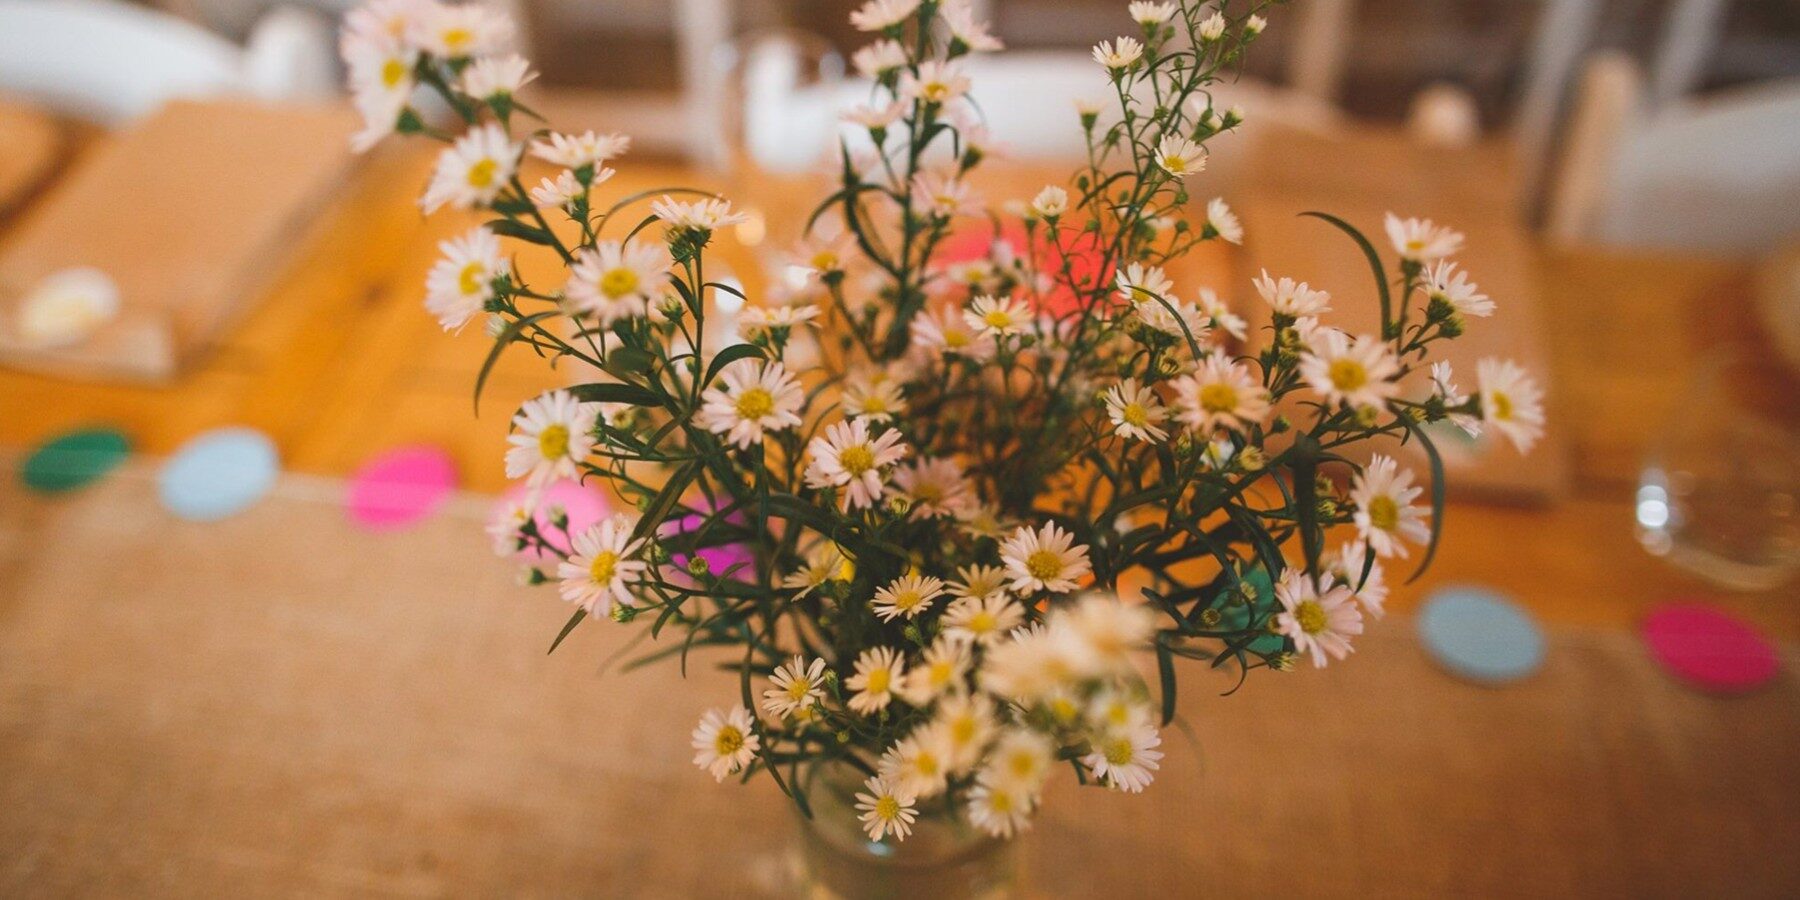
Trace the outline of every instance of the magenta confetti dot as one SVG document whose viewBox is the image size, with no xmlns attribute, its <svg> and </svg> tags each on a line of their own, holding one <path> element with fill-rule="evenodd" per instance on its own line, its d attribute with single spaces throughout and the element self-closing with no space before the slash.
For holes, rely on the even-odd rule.
<svg viewBox="0 0 1800 900">
<path fill-rule="evenodd" d="M 393 530 L 403 528 L 428 517 L 447 497 L 457 484 L 454 463 L 446 452 L 436 447 L 421 446 L 398 449 L 370 459 L 353 477 L 346 502 L 349 514 L 354 521 L 372 530 Z"/>
<path fill-rule="evenodd" d="M 1743 693 L 1764 685 L 1776 676 L 1779 666 L 1776 648 L 1754 628 L 1738 619 L 1712 607 L 1696 603 L 1678 603 L 1663 606 L 1653 611 L 1643 622 L 1642 633 L 1654 659 L 1671 674 L 1701 689 L 1719 693 Z"/>
<path fill-rule="evenodd" d="M 571 535 L 578 535 L 600 522 L 612 512 L 604 496 L 596 489 L 571 480 L 561 480 L 546 486 L 537 496 L 534 517 L 538 533 L 557 547 L 566 551 L 570 550 Z M 521 483 L 512 489 L 500 500 L 500 511 L 528 501 L 532 492 Z M 537 562 L 556 561 L 555 555 L 536 547 L 517 554 L 520 560 Z M 567 534 L 551 522 L 550 510 L 559 506 L 567 515 Z"/>
</svg>

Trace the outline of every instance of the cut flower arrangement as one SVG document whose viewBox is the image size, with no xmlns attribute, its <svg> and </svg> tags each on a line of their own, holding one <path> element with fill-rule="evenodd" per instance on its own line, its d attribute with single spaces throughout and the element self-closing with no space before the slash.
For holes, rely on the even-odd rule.
<svg viewBox="0 0 1800 900">
<path fill-rule="evenodd" d="M 426 284 L 426 305 L 448 331 L 480 319 L 493 346 L 486 365 L 515 345 L 604 374 L 526 402 L 513 419 L 505 470 L 538 491 L 563 478 L 604 482 L 630 511 L 573 534 L 565 514 L 524 504 L 491 525 L 498 550 L 576 607 L 551 650 L 585 620 L 648 630 L 671 666 L 699 648 L 724 654 L 742 689 L 702 716 L 691 737 L 697 766 L 719 779 L 767 774 L 804 812 L 820 766 L 858 770 L 857 811 L 871 841 L 904 841 L 923 817 L 956 817 L 1003 839 L 1027 829 L 1052 776 L 1135 794 L 1153 784 L 1182 666 L 1249 672 L 1344 660 L 1369 619 L 1381 617 L 1390 564 L 1430 564 L 1443 512 L 1444 473 L 1424 426 L 1443 421 L 1530 448 L 1544 423 L 1539 387 L 1511 361 L 1482 360 L 1468 394 L 1431 351 L 1495 309 L 1453 260 L 1462 236 L 1428 221 L 1388 217 L 1386 252 L 1339 219 L 1314 214 L 1362 248 L 1381 299 L 1380 332 L 1354 335 L 1333 327 L 1327 292 L 1268 272 L 1255 279 L 1263 350 L 1239 352 L 1251 326 L 1208 290 L 1178 287 L 1164 270 L 1202 241 L 1241 241 L 1243 229 L 1223 200 L 1198 201 L 1208 142 L 1240 125 L 1243 113 L 1214 107 L 1209 86 L 1230 74 L 1265 26 L 1264 3 L 1131 2 L 1132 33 L 1093 48 L 1113 96 L 1070 113 L 1087 137 L 1087 160 L 1066 183 L 991 208 L 973 190 L 970 172 L 995 155 L 961 63 L 1001 45 L 959 0 L 868 0 L 850 18 L 873 41 L 853 56 L 869 87 L 867 103 L 846 111 L 835 189 L 806 224 L 793 260 L 806 279 L 759 298 L 707 276 L 708 245 L 742 217 L 726 199 L 678 188 L 615 198 L 606 192 L 626 136 L 548 131 L 518 94 L 534 76 L 527 61 L 503 51 L 510 24 L 484 7 L 383 0 L 352 14 L 342 41 L 367 148 L 396 132 L 445 142 L 421 205 L 486 210 L 490 221 L 447 243 Z M 502 242 L 532 244 L 566 264 L 562 284 L 527 284 Z M 1427 482 L 1367 445 L 1416 441 L 1431 464 Z M 721 343 L 706 328 L 722 294 L 742 303 L 737 340 Z M 952 260 L 945 248 L 965 233 L 993 236 L 985 255 Z M 520 173 L 527 155 L 551 164 L 554 174 L 528 188 Z"/>
</svg>

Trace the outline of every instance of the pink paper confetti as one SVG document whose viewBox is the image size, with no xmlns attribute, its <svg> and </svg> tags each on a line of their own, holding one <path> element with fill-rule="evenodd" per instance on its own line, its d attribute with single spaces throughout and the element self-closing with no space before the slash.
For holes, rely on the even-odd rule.
<svg viewBox="0 0 1800 900">
<path fill-rule="evenodd" d="M 1654 659 L 1671 674 L 1701 689 L 1721 693 L 1742 693 L 1764 685 L 1776 676 L 1779 664 L 1775 647 L 1755 629 L 1738 619 L 1714 608 L 1696 603 L 1677 603 L 1663 606 L 1652 612 L 1642 624 L 1642 633 Z"/>
<path fill-rule="evenodd" d="M 352 480 L 346 506 L 352 520 L 369 529 L 383 531 L 403 528 L 429 516 L 456 486 L 456 474 L 453 462 L 446 452 L 436 447 L 421 446 L 398 449 L 378 456 L 365 463 Z"/>
</svg>

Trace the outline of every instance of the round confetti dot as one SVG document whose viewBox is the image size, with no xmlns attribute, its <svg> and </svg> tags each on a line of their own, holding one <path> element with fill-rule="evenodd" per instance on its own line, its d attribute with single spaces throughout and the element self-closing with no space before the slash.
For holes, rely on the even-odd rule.
<svg viewBox="0 0 1800 900">
<path fill-rule="evenodd" d="M 75 490 L 96 481 L 122 463 L 129 453 L 130 445 L 125 435 L 115 429 L 95 428 L 72 431 L 44 442 L 24 461 L 19 473 L 22 483 L 31 489 L 49 494 Z"/>
<path fill-rule="evenodd" d="M 1545 651 L 1544 635 L 1528 613 L 1499 593 L 1488 589 L 1468 586 L 1441 589 L 1429 599 L 1416 620 L 1422 642 L 1432 658 L 1451 673 L 1476 682 L 1496 685 L 1527 677 L 1541 666 Z"/>
<path fill-rule="evenodd" d="M 550 509 L 560 507 L 567 516 L 568 535 L 578 535 L 599 522 L 612 512 L 598 489 L 570 480 L 560 480 L 549 485 L 542 491 L 534 517 L 538 533 L 562 549 L 568 550 L 570 538 L 550 523 Z M 526 502 L 530 495 L 529 489 L 521 483 L 508 491 L 500 500 L 495 511 L 495 519 L 506 516 Z M 518 554 L 519 560 L 541 562 L 557 560 L 555 555 L 534 547 Z"/>
<path fill-rule="evenodd" d="M 212 521 L 226 518 L 255 505 L 272 487 L 279 472 L 279 457 L 273 442 L 263 433 L 249 428 L 234 427 L 218 429 L 198 436 L 181 447 L 165 464 L 159 474 L 159 492 L 164 505 L 176 516 L 195 521 Z"/>
<path fill-rule="evenodd" d="M 454 463 L 445 451 L 435 447 L 422 446 L 398 449 L 381 455 L 369 461 L 353 476 L 346 500 L 347 511 L 352 520 L 372 530 L 391 530 L 406 527 L 430 515 L 455 488 L 456 478 Z"/>
<path fill-rule="evenodd" d="M 1700 689 L 1720 693 L 1743 693 L 1764 685 L 1776 676 L 1779 666 L 1777 649 L 1752 626 L 1715 608 L 1696 603 L 1676 603 L 1657 608 L 1642 622 L 1642 634 L 1654 660 L 1672 675 Z"/>
</svg>

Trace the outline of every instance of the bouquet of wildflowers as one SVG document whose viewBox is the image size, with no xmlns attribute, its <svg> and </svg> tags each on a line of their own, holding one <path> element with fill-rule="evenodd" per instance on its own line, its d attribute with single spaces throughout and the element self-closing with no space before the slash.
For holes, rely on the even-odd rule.
<svg viewBox="0 0 1800 900">
<path fill-rule="evenodd" d="M 1164 268 L 1200 242 L 1243 238 L 1227 204 L 1192 194 L 1212 140 L 1238 126 L 1242 113 L 1214 108 L 1208 87 L 1229 74 L 1265 26 L 1264 3 L 1133 2 L 1133 34 L 1098 43 L 1092 57 L 1111 79 L 1112 101 L 1077 109 L 1088 157 L 1067 183 L 991 209 L 974 190 L 971 173 L 993 154 L 962 61 L 1000 46 L 962 0 L 868 0 L 850 18 L 874 39 L 853 58 L 869 85 L 867 103 L 847 111 L 835 189 L 805 224 L 793 265 L 805 275 L 760 298 L 708 277 L 707 248 L 742 216 L 724 199 L 680 188 L 615 198 L 605 190 L 625 136 L 544 130 L 517 94 L 533 76 L 525 60 L 501 52 L 508 23 L 482 7 L 381 0 L 351 17 L 343 43 L 368 146 L 397 131 L 445 141 L 422 205 L 487 210 L 490 221 L 447 243 L 428 279 L 426 305 L 449 331 L 483 317 L 493 360 L 514 345 L 591 368 L 596 379 L 528 401 L 512 420 L 506 472 L 538 488 L 567 477 L 603 482 L 630 510 L 582 531 L 524 505 L 492 526 L 504 555 L 529 554 L 531 581 L 553 583 L 575 610 L 556 643 L 586 620 L 648 630 L 668 658 L 711 647 L 740 678 L 740 694 L 702 716 L 692 736 L 696 764 L 719 779 L 766 774 L 804 810 L 817 767 L 851 767 L 867 779 L 857 805 L 872 840 L 905 840 L 919 815 L 956 815 L 999 837 L 1026 829 L 1053 775 L 1135 794 L 1154 780 L 1183 664 L 1247 673 L 1344 659 L 1387 593 L 1384 563 L 1433 554 L 1443 507 L 1443 472 L 1424 426 L 1445 420 L 1472 432 L 1490 428 L 1525 451 L 1543 427 L 1539 388 L 1512 362 L 1482 361 L 1468 395 L 1431 351 L 1495 308 L 1452 260 L 1462 236 L 1428 221 L 1388 219 L 1397 273 L 1353 226 L 1320 214 L 1363 249 L 1381 296 L 1380 333 L 1351 335 L 1332 326 L 1327 292 L 1265 273 L 1255 280 L 1263 350 L 1239 352 L 1252 326 L 1208 291 L 1179 288 Z M 501 242 L 534 245 L 567 264 L 562 284 L 527 284 Z M 1386 455 L 1354 452 L 1358 443 L 1416 441 L 1432 463 L 1427 485 Z M 527 154 L 555 168 L 533 188 L 519 174 Z M 742 303 L 732 339 L 707 322 Z M 973 233 L 981 252 L 950 252 Z"/>
</svg>

